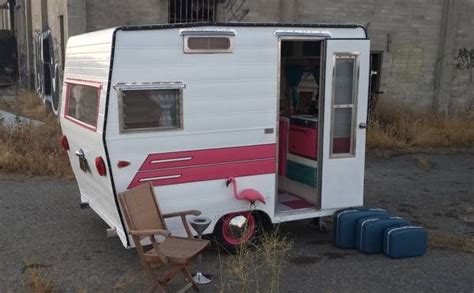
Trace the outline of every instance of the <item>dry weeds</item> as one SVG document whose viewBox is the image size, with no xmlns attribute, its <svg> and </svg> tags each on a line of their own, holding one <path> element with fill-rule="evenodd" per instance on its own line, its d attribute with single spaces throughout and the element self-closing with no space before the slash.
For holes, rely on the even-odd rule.
<svg viewBox="0 0 474 293">
<path fill-rule="evenodd" d="M 47 112 L 44 106 L 38 95 L 33 92 L 29 91 L 19 91 L 16 97 L 12 99 L 0 99 L 0 109 L 13 113 L 17 115 L 22 116 L 41 121 L 45 121 L 50 117 L 50 113 Z"/>
<path fill-rule="evenodd" d="M 470 253 L 474 253 L 474 237 L 453 234 L 449 234 L 445 232 L 433 231 L 429 231 L 429 246 L 435 248 L 441 248 Z"/>
<path fill-rule="evenodd" d="M 431 168 L 431 163 L 426 157 L 422 156 L 416 156 L 415 159 L 419 168 L 425 170 L 427 170 Z"/>
<path fill-rule="evenodd" d="M 448 117 L 445 117 L 436 113 L 415 111 L 404 106 L 388 102 L 380 102 L 372 115 L 367 134 L 367 146 L 369 150 L 423 150 L 433 148 L 469 148 L 474 146 L 474 115 L 468 111 L 455 113 Z"/>
<path fill-rule="evenodd" d="M 23 122 L 19 122 L 15 125 L 11 126 L 0 123 L 0 170 L 21 172 L 26 174 L 35 175 L 51 175 L 62 178 L 73 178 L 72 173 L 66 153 L 61 148 L 59 143 L 61 132 L 57 118 L 47 113 L 43 104 L 37 96 L 29 92 L 24 92 L 14 99 L 9 101 L 1 101 L 0 108 L 19 115 L 45 122 L 44 124 L 36 127 L 28 123 Z"/>
<path fill-rule="evenodd" d="M 26 284 L 29 292 L 38 293 L 50 293 L 57 292 L 56 286 L 53 281 L 48 278 L 46 274 L 41 271 L 42 265 L 34 262 L 29 261 L 25 261 L 24 272 L 28 272 Z"/>
<path fill-rule="evenodd" d="M 273 231 L 267 233 L 262 236 L 261 243 L 257 244 L 256 248 L 244 245 L 237 249 L 236 253 L 228 257 L 222 265 L 220 257 L 219 259 L 221 270 L 221 275 L 226 272 L 227 276 L 227 282 L 222 284 L 221 292 L 236 291 L 234 286 L 238 287 L 238 292 L 244 293 L 249 292 L 264 292 L 275 293 L 280 292 L 280 277 L 290 257 L 290 251 L 293 245 L 286 237 L 281 235 L 277 228 Z M 228 282 L 230 277 L 232 282 Z"/>
</svg>

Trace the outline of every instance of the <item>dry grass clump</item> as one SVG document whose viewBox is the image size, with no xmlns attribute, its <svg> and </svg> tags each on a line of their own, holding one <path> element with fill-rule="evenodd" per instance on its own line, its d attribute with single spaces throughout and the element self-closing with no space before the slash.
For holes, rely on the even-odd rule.
<svg viewBox="0 0 474 293">
<path fill-rule="evenodd" d="M 464 236 L 462 235 L 450 234 L 443 232 L 433 231 L 429 231 L 429 246 L 435 248 L 439 248 L 448 249 L 470 253 L 474 253 L 474 237 Z"/>
<path fill-rule="evenodd" d="M 27 117 L 35 120 L 44 121 L 50 117 L 50 113 L 47 112 L 42 102 L 36 93 L 29 91 L 20 91 L 15 98 L 11 99 L 0 100 L 0 109 L 13 113 L 17 115 Z"/>
<path fill-rule="evenodd" d="M 454 113 L 447 117 L 433 112 L 418 112 L 401 105 L 388 102 L 380 102 L 376 108 L 369 123 L 369 128 L 367 132 L 367 145 L 369 149 L 376 150 L 402 150 L 432 148 L 466 148 L 474 146 L 474 116 L 469 111 Z"/>
<path fill-rule="evenodd" d="M 41 264 L 29 261 L 25 261 L 25 265 L 23 271 L 28 273 L 26 282 L 26 286 L 29 292 L 40 293 L 52 293 L 58 291 L 53 281 L 50 280 L 45 273 L 41 272 L 42 265 Z"/>
<path fill-rule="evenodd" d="M 221 262 L 221 270 L 228 275 L 226 284 L 223 284 L 222 292 L 235 291 L 237 286 L 239 292 L 243 293 L 250 292 L 266 292 L 273 293 L 280 292 L 280 277 L 290 257 L 290 251 L 292 247 L 292 242 L 278 232 L 278 230 L 273 231 L 264 235 L 255 249 L 246 245 L 241 246 L 234 255 L 230 255 L 223 265 Z"/>
<path fill-rule="evenodd" d="M 64 178 L 72 178 L 72 173 L 67 156 L 60 146 L 59 142 L 61 135 L 61 131 L 57 118 L 47 113 L 44 106 L 36 95 L 29 92 L 21 93 L 17 98 L 7 101 L 2 101 L 0 108 L 13 113 L 45 122 L 44 124 L 36 127 L 28 123 L 18 121 L 16 125 L 5 125 L 0 122 L 0 170 L 20 172 L 33 175 L 51 175 Z"/>
</svg>

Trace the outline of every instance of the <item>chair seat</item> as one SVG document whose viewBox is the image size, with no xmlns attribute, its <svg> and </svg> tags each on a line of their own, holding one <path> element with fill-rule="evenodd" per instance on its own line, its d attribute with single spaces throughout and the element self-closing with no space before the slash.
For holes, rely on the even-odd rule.
<svg viewBox="0 0 474 293">
<path fill-rule="evenodd" d="M 171 263 L 179 264 L 183 264 L 188 263 L 191 259 L 197 255 L 202 251 L 209 245 L 209 241 L 205 240 L 192 239 L 188 238 L 175 237 L 171 236 L 166 238 L 163 242 L 159 244 L 159 248 L 160 252 L 164 254 L 168 258 Z M 145 253 L 145 256 L 148 260 L 153 261 L 159 257 L 155 249 L 151 249 Z"/>
</svg>

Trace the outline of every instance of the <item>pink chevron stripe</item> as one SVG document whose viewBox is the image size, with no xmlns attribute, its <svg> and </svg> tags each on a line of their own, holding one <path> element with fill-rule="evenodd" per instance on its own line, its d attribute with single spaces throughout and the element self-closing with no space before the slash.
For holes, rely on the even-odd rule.
<svg viewBox="0 0 474 293">
<path fill-rule="evenodd" d="M 140 169 L 140 172 L 144 171 L 157 170 L 168 168 L 176 168 L 225 163 L 232 162 L 249 161 L 265 159 L 274 159 L 276 156 L 276 144 L 268 144 L 266 145 L 261 145 L 212 149 L 199 150 L 176 152 L 171 153 L 151 154 L 147 157 Z"/>
<path fill-rule="evenodd" d="M 273 157 L 269 159 L 265 159 L 250 161 L 231 162 L 219 164 L 194 166 L 195 167 L 170 168 L 137 173 L 135 177 L 128 187 L 129 189 L 146 182 L 152 182 L 154 186 L 158 186 L 193 182 L 210 180 L 225 179 L 229 177 L 236 177 L 275 173 L 276 169 L 276 161 Z"/>
</svg>

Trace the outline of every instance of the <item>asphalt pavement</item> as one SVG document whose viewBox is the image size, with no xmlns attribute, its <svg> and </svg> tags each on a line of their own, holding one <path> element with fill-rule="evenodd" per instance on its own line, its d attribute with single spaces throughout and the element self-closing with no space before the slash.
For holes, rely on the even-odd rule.
<svg viewBox="0 0 474 293">
<path fill-rule="evenodd" d="M 27 291 L 28 276 L 31 269 L 36 269 L 52 281 L 57 291 L 76 292 L 83 288 L 89 292 L 105 292 L 116 291 L 135 292 L 142 291 L 148 284 L 142 273 L 135 251 L 124 249 L 118 238 L 105 238 L 106 224 L 90 209 L 79 209 L 79 194 L 76 182 L 45 177 L 27 177 L 20 174 L 0 173 L 0 237 L 0 292 Z M 400 260 L 392 260 L 382 255 L 364 255 L 354 250 L 345 251 L 334 248 L 331 244 L 331 232 L 324 233 L 309 225 L 309 220 L 282 224 L 281 228 L 294 245 L 280 280 L 280 292 L 474 292 L 474 254 L 451 249 L 429 248 L 425 257 Z M 451 233 L 465 237 L 474 237 L 474 154 L 465 153 L 439 155 L 421 154 L 386 157 L 368 156 L 366 172 L 366 205 L 374 207 L 383 207 L 433 231 Z M 222 271 L 222 265 L 229 257 L 211 249 L 204 254 L 203 271 L 214 274 L 214 282 L 201 288 L 203 292 L 238 292 L 239 288 L 234 275 Z M 182 280 L 178 278 L 170 285 L 170 293 L 183 285 Z M 263 279 L 258 285 L 260 292 L 267 292 L 266 284 Z M 420 157 L 428 163 L 420 164 Z"/>
</svg>

